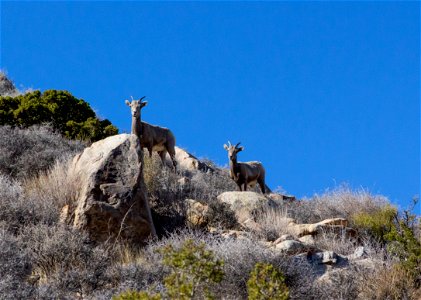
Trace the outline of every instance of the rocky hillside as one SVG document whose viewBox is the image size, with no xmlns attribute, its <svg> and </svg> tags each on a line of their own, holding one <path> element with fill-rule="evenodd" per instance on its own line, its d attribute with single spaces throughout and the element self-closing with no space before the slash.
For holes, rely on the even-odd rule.
<svg viewBox="0 0 421 300">
<path fill-rule="evenodd" d="M 4 72 L 0 71 L 0 96 L 15 96 L 19 95 L 19 91 L 16 88 L 14 84 L 7 76 Z"/>
<path fill-rule="evenodd" d="M 202 299 L 210 295 L 217 299 L 421 299 L 421 250 L 419 238 L 419 222 L 410 211 L 398 212 L 385 197 L 341 187 L 309 199 L 300 199 L 274 193 L 263 195 L 258 191 L 238 192 L 226 169 L 202 161 L 178 147 L 176 156 L 178 171 L 162 165 L 157 155 L 143 157 L 137 138 L 131 135 L 116 135 L 87 146 L 81 143 L 70 142 L 43 126 L 20 130 L 2 126 L 0 133 L 0 148 L 0 292 L 3 299 L 123 299 Z M 23 143 L 12 143 L 19 138 Z"/>
</svg>

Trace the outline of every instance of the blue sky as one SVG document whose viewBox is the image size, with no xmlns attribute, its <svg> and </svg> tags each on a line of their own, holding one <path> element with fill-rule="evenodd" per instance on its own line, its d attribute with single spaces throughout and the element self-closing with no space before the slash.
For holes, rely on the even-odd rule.
<svg viewBox="0 0 421 300">
<path fill-rule="evenodd" d="M 110 119 L 122 132 L 130 132 L 130 113 L 123 101 L 131 95 L 135 97 L 147 96 L 149 104 L 143 111 L 142 120 L 171 128 L 176 136 L 178 145 L 201 157 L 207 157 L 224 166 L 229 161 L 222 145 L 229 140 L 233 143 L 241 141 L 246 150 L 239 155 L 239 161 L 261 160 L 266 167 L 268 185 L 273 188 L 281 186 L 289 193 L 300 197 L 322 192 L 345 182 L 356 188 L 360 187 L 388 196 L 391 201 L 405 207 L 420 190 L 420 6 L 418 2 L 163 2 L 9 2 L 1 1 L 1 47 L 0 66 L 19 87 L 39 89 L 64 89 L 89 102 L 101 117 Z"/>
</svg>

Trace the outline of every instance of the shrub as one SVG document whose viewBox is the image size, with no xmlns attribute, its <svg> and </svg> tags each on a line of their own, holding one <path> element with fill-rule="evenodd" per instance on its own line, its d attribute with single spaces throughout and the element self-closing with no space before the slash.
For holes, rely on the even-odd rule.
<svg viewBox="0 0 421 300">
<path fill-rule="evenodd" d="M 78 99 L 66 91 L 48 90 L 43 93 L 37 91 L 31 92 L 13 97 L 0 97 L 0 125 L 8 125 L 24 127 L 28 127 L 36 124 L 51 123 L 54 129 L 69 138 L 74 139 L 81 139 L 93 141 L 97 141 L 110 135 L 117 134 L 118 130 L 107 120 L 100 121 L 87 102 L 82 99 Z"/>
<path fill-rule="evenodd" d="M 52 298 L 66 298 L 73 295 L 72 299 L 78 294 L 82 297 L 92 294 L 93 291 L 102 289 L 113 281 L 113 278 L 109 276 L 108 271 L 112 261 L 110 253 L 104 247 L 93 245 L 85 233 L 73 230 L 65 226 L 51 226 L 39 225 L 26 228 L 21 234 L 22 244 L 31 261 L 32 271 L 32 275 L 38 278 L 37 283 L 44 288 L 44 292 L 52 293 L 56 294 Z"/>
<path fill-rule="evenodd" d="M 12 128 L 9 126 L 0 126 L 0 172 L 16 178 L 27 178 L 37 175 L 40 171 L 45 171 L 51 167 L 57 159 L 62 159 L 68 156 L 71 156 L 82 150 L 86 146 L 82 143 L 77 141 L 71 141 L 64 138 L 59 134 L 53 131 L 52 127 L 47 125 L 41 126 L 34 126 L 27 129 Z"/>
<path fill-rule="evenodd" d="M 14 180 L 4 175 L 0 175 L 0 222 L 3 222 L 8 225 L 7 230 L 14 233 L 17 233 L 26 226 L 40 224 L 52 224 L 56 222 L 58 218 L 58 210 L 48 202 L 41 201 L 38 198 L 26 197 L 20 182 Z"/>
<path fill-rule="evenodd" d="M 399 260 L 399 267 L 409 274 L 410 277 L 417 287 L 421 287 L 421 244 L 416 235 L 416 228 L 420 222 L 417 217 L 411 213 L 411 209 L 405 211 L 399 215 L 397 208 L 387 205 L 381 209 L 371 214 L 363 213 L 354 216 L 354 223 L 360 228 L 365 230 L 384 245 L 390 254 Z M 417 201 L 415 201 L 412 210 L 415 206 Z"/>
<path fill-rule="evenodd" d="M 287 229 L 290 219 L 288 216 L 287 208 L 281 206 L 279 207 L 266 207 L 256 213 L 256 221 L 260 226 L 260 232 L 257 232 L 258 237 L 266 238 L 266 240 L 273 241 L 283 234 L 287 234 L 288 233 Z"/>
<path fill-rule="evenodd" d="M 239 226 L 235 212 L 231 209 L 229 205 L 225 203 L 217 201 L 212 201 L 207 205 L 209 205 L 209 209 L 207 217 L 209 218 L 208 226 L 219 228 L 230 229 L 235 229 L 239 228 Z"/>
<path fill-rule="evenodd" d="M 1 223 L 0 226 L 0 294 L 2 299 L 25 299 L 34 298 L 36 289 L 27 282 L 27 279 L 31 272 L 30 258 L 25 251 L 19 238 L 11 234 L 7 229 L 7 223 Z"/>
<path fill-rule="evenodd" d="M 133 291 L 129 290 L 116 296 L 111 297 L 114 300 L 161 300 L 162 298 L 161 294 L 157 294 L 151 295 L 144 291 Z"/>
<path fill-rule="evenodd" d="M 353 216 L 352 220 L 354 225 L 358 228 L 366 231 L 381 242 L 383 243 L 386 242 L 386 234 L 390 232 L 394 226 L 393 223 L 397 215 L 397 209 L 389 205 L 385 205 L 385 206 L 371 213 L 365 212 L 358 213 Z"/>
<path fill-rule="evenodd" d="M 175 299 L 192 299 L 200 295 L 207 298 L 213 298 L 209 288 L 211 284 L 221 282 L 224 275 L 223 268 L 223 262 L 215 258 L 213 253 L 205 248 L 205 244 L 202 243 L 198 244 L 189 239 L 182 244 L 181 248 L 175 248 L 171 243 L 157 250 L 163 257 L 163 264 L 170 268 L 170 273 L 163 279 L 166 289 L 164 298 Z M 117 299 L 161 299 L 161 296 L 157 294 L 151 294 L 144 292 L 138 292 L 128 291 L 112 298 Z"/>
<path fill-rule="evenodd" d="M 257 263 L 254 268 L 250 275 L 248 282 L 247 280 L 248 299 L 252 300 L 275 299 L 284 300 L 288 299 L 289 293 L 288 288 L 285 283 L 285 279 L 282 273 L 277 270 L 270 264 Z"/>
<path fill-rule="evenodd" d="M 186 240 L 180 249 L 176 249 L 171 244 L 159 250 L 163 256 L 163 263 L 171 269 L 170 274 L 164 280 L 168 296 L 173 299 L 191 299 L 202 290 L 207 298 L 212 298 L 208 288 L 211 283 L 220 283 L 224 275 L 223 268 L 223 261 L 215 258 L 214 254 L 210 251 L 205 249 L 205 243 L 197 244 L 190 240 Z"/>
<path fill-rule="evenodd" d="M 225 171 L 218 171 L 205 173 L 201 171 L 189 171 L 188 175 L 192 177 L 186 179 L 186 170 L 180 170 L 176 173 L 169 168 L 162 166 L 159 156 L 154 152 L 151 159 L 146 151 L 144 153 L 144 177 L 149 196 L 154 223 L 157 224 L 157 231 L 159 236 L 163 235 L 186 226 L 186 210 L 185 199 L 194 199 L 210 206 L 210 212 L 214 218 L 211 222 L 210 226 L 228 226 L 225 228 L 235 228 L 237 225 L 233 213 L 225 209 L 227 206 L 216 201 L 216 197 L 221 193 L 231 189 L 232 180 L 228 176 Z"/>
<path fill-rule="evenodd" d="M 26 198 L 35 199 L 40 202 L 42 202 L 56 209 L 57 213 L 62 209 L 64 205 L 74 205 L 78 199 L 81 185 L 80 179 L 76 173 L 71 169 L 72 157 L 64 157 L 60 160 L 57 160 L 53 166 L 48 171 L 40 173 L 37 177 L 33 177 L 23 181 L 24 195 L 25 193 Z"/>
<path fill-rule="evenodd" d="M 311 265 L 305 260 L 299 260 L 279 254 L 251 239 L 225 239 L 198 231 L 183 231 L 171 234 L 166 238 L 152 243 L 145 249 L 146 261 L 157 261 L 156 250 L 170 244 L 175 248 L 180 248 L 186 240 L 192 239 L 199 243 L 205 243 L 208 250 L 212 251 L 217 259 L 224 261 L 223 270 L 225 274 L 224 278 L 216 287 L 210 287 L 211 292 L 218 298 L 233 299 L 247 299 L 247 288 L 246 284 L 256 263 L 264 263 L 271 264 L 283 273 L 286 279 L 286 284 L 288 285 L 291 299 L 311 299 L 312 295 L 318 293 L 317 287 L 313 284 L 315 277 L 313 273 Z M 158 280 L 154 282 L 159 286 Z"/>
<path fill-rule="evenodd" d="M 360 270 L 359 276 L 358 293 L 358 299 L 370 299 L 377 300 L 392 299 L 390 300 L 406 299 L 410 300 L 421 299 L 421 289 L 416 287 L 407 271 L 406 271 L 398 265 L 394 264 L 391 265 L 387 264 L 382 264 L 384 265 L 377 266 L 375 270 L 371 271 L 364 270 Z"/>
</svg>

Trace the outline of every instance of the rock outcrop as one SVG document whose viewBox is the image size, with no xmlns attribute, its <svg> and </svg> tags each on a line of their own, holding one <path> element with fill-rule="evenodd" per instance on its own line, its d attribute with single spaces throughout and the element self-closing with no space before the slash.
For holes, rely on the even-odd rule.
<svg viewBox="0 0 421 300">
<path fill-rule="evenodd" d="M 344 233 L 352 237 L 356 235 L 356 233 L 354 229 L 348 227 L 348 220 L 341 218 L 333 218 L 331 219 L 327 219 L 317 223 L 311 224 L 296 224 L 294 220 L 291 220 L 288 225 L 287 230 L 289 233 L 297 237 L 302 237 L 308 235 L 316 235 L 323 232 L 332 232 L 340 234 Z"/>
<path fill-rule="evenodd" d="M 13 97 L 18 95 L 19 93 L 12 81 L 8 78 L 4 72 L 0 72 L 0 96 L 11 96 Z"/>
<path fill-rule="evenodd" d="M 175 158 L 177 163 L 177 167 L 181 169 L 182 170 L 192 171 L 199 170 L 204 172 L 208 172 L 208 171 L 212 172 L 215 171 L 212 167 L 201 161 L 194 156 L 183 149 L 178 147 L 175 147 L 175 153 L 176 151 Z"/>
<path fill-rule="evenodd" d="M 81 183 L 79 199 L 74 207 L 68 207 L 63 210 L 62 220 L 74 226 L 75 228 L 88 231 L 92 239 L 96 241 L 114 240 L 120 238 L 136 242 L 141 242 L 151 236 L 155 236 L 155 230 L 148 203 L 146 189 L 143 179 L 143 157 L 137 136 L 129 134 L 121 134 L 104 139 L 93 144 L 72 160 L 71 171 L 79 177 Z"/>
<path fill-rule="evenodd" d="M 207 225 L 209 216 L 208 215 L 209 208 L 208 205 L 202 204 L 199 202 L 195 200 L 191 199 L 187 199 L 185 200 L 186 210 L 186 219 L 189 226 L 194 227 L 204 227 Z"/>
<path fill-rule="evenodd" d="M 275 205 L 273 201 L 265 197 L 264 195 L 253 192 L 246 191 L 244 192 L 237 191 L 233 192 L 225 192 L 221 194 L 217 197 L 218 201 L 228 204 L 231 210 L 235 212 L 238 223 L 242 225 L 246 228 L 254 230 L 259 230 L 259 225 L 254 220 L 254 213 L 270 207 Z"/>
</svg>

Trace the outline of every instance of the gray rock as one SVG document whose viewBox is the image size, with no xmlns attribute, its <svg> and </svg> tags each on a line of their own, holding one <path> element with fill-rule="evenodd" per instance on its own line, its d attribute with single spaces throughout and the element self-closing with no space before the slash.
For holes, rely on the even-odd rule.
<svg viewBox="0 0 421 300">
<path fill-rule="evenodd" d="M 288 254 L 296 254 L 304 252 L 308 250 L 308 248 L 302 243 L 298 241 L 292 240 L 286 240 L 277 244 L 276 243 L 275 249 Z"/>
<path fill-rule="evenodd" d="M 175 147 L 175 158 L 177 163 L 177 167 L 181 169 L 181 170 L 190 171 L 199 170 L 205 172 L 211 171 L 210 172 L 216 171 L 212 167 L 201 161 L 194 156 L 183 149 L 178 147 Z"/>
<path fill-rule="evenodd" d="M 366 258 L 368 254 L 367 253 L 367 252 L 363 246 L 358 246 L 360 247 L 357 247 L 352 255 L 350 255 L 350 258 L 355 259 Z"/>
<path fill-rule="evenodd" d="M 320 251 L 322 252 L 318 252 L 314 253 L 310 256 L 308 258 L 312 263 L 317 264 L 337 265 L 341 264 L 342 265 L 348 261 L 348 259 L 339 255 L 332 251 Z"/>
<path fill-rule="evenodd" d="M 309 245 L 313 245 L 315 244 L 315 240 L 313 236 L 311 235 L 307 235 L 300 237 L 298 240 L 305 244 Z"/>
<path fill-rule="evenodd" d="M 188 224 L 192 227 L 204 227 L 208 224 L 209 218 L 209 217 L 208 213 L 209 209 L 208 205 L 203 204 L 195 200 L 191 199 L 187 199 L 185 200 L 186 210 L 186 217 Z"/>
<path fill-rule="evenodd" d="M 236 213 L 237 219 L 240 224 L 249 219 L 253 219 L 253 213 L 262 209 L 269 207 L 273 205 L 273 200 L 267 199 L 264 195 L 253 192 L 247 191 L 243 192 L 235 191 L 232 192 L 225 192 L 221 194 L 217 197 L 218 200 L 225 203 L 229 205 L 232 210 Z"/>
<path fill-rule="evenodd" d="M 286 234 L 284 234 L 282 235 L 272 243 L 276 244 L 275 245 L 287 240 L 295 240 L 295 239 L 292 235 Z"/>
<path fill-rule="evenodd" d="M 75 207 L 68 207 L 62 211 L 66 214 L 61 219 L 70 224 L 75 228 L 87 231 L 92 239 L 98 241 L 114 240 L 119 238 L 136 242 L 141 242 L 151 236 L 155 236 L 155 230 L 148 203 L 146 189 L 143 179 L 143 157 L 138 138 L 134 135 L 128 134 L 121 134 L 104 139 L 93 144 L 74 158 L 70 170 L 79 177 L 81 184 L 79 197 Z"/>
</svg>

